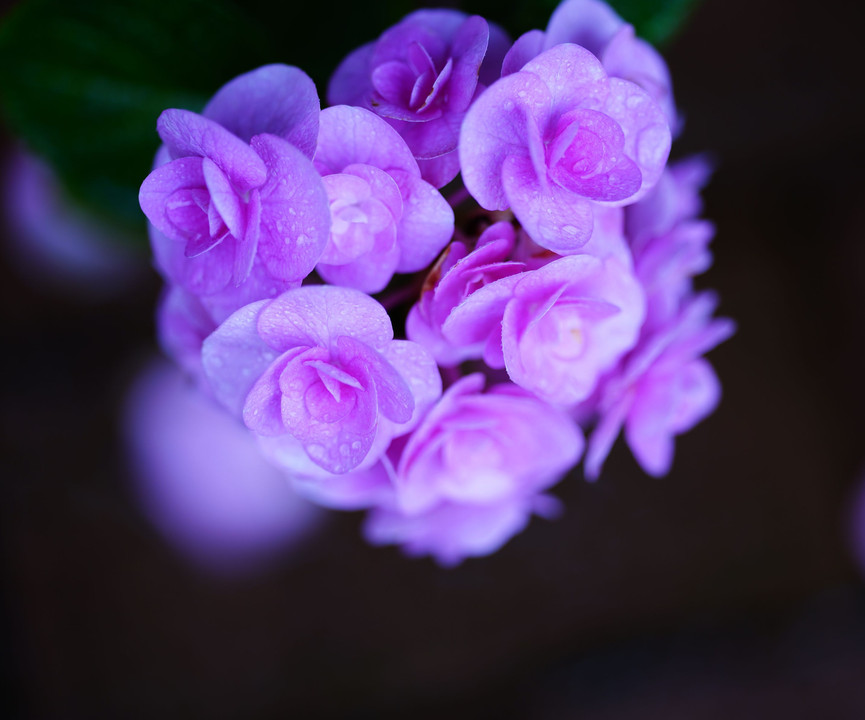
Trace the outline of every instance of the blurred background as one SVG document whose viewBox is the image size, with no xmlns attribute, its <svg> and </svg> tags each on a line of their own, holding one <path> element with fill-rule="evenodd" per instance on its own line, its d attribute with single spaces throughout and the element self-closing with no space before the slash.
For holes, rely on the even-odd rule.
<svg viewBox="0 0 865 720">
<path fill-rule="evenodd" d="M 580 470 L 554 488 L 567 510 L 558 521 L 535 520 L 497 554 L 449 570 L 362 542 L 360 513 L 316 513 L 265 480 L 253 498 L 225 500 L 243 518 L 220 534 L 231 513 L 194 495 L 179 498 L 142 480 L 143 457 L 172 441 L 169 431 L 142 448 L 129 424 L 131 398 L 144 405 L 166 391 L 179 405 L 154 405 L 141 423 L 211 427 L 157 356 L 153 315 L 161 283 L 150 265 L 143 225 L 127 187 L 141 183 L 156 146 L 155 117 L 164 106 L 194 107 L 232 76 L 266 62 L 283 61 L 308 69 L 322 93 L 328 74 L 347 51 L 374 37 L 415 5 L 398 2 L 302 7 L 181 2 L 160 7 L 92 2 L 64 15 L 60 2 L 3 4 L 0 62 L 4 196 L 0 305 L 3 309 L 0 652 L 3 718 L 489 717 L 494 718 L 865 718 L 865 378 L 865 156 L 860 7 L 854 3 L 754 0 L 617 4 L 645 35 L 666 38 L 681 15 L 686 20 L 663 46 L 686 125 L 673 156 L 710 151 L 718 169 L 705 193 L 705 216 L 716 223 L 715 264 L 697 283 L 720 292 L 720 314 L 737 319 L 738 334 L 709 355 L 725 389 L 717 412 L 678 441 L 673 472 L 662 480 L 644 476 L 620 441 L 597 484 L 584 483 Z M 20 157 L 22 133 L 29 148 L 50 160 L 79 206 L 109 209 L 95 230 L 90 215 L 69 216 L 52 194 L 28 208 L 46 170 Z M 508 7 L 481 1 L 460 4 L 518 33 L 544 25 L 554 2 Z M 50 220 L 74 229 L 83 242 L 51 246 Z M 226 532 L 237 550 L 236 563 L 224 561 Z M 199 524 L 192 538 L 180 514 Z M 15 241 L 41 232 L 45 243 Z"/>
</svg>

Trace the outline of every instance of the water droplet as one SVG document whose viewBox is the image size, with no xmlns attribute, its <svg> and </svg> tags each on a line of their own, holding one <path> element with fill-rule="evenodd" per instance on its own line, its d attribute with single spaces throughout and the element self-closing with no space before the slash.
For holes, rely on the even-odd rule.
<svg viewBox="0 0 865 720">
<path fill-rule="evenodd" d="M 325 453 L 325 449 L 322 445 L 314 444 L 310 444 L 305 448 L 309 456 L 314 459 L 320 459 L 324 457 Z"/>
</svg>

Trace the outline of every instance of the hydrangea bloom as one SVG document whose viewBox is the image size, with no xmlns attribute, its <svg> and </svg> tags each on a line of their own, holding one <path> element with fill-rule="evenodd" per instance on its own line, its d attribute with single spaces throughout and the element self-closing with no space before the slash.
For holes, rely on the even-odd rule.
<svg viewBox="0 0 865 720">
<path fill-rule="evenodd" d="M 660 476 L 668 472 L 672 463 L 674 436 L 690 429 L 714 410 L 720 398 L 720 386 L 712 368 L 701 356 L 731 335 L 735 326 L 729 319 L 711 319 L 717 301 L 709 292 L 689 299 L 678 315 L 665 325 L 647 334 L 614 372 L 604 380 L 600 388 L 598 404 L 599 421 L 589 440 L 586 462 L 586 476 L 593 479 L 599 476 L 604 461 L 624 424 L 627 441 L 640 465 L 651 475 Z"/>
<path fill-rule="evenodd" d="M 357 288 L 366 292 L 378 292 L 386 286 L 395 272 L 416 272 L 428 266 L 452 236 L 454 223 L 453 211 L 438 191 L 422 179 L 416 162 L 402 138 L 383 120 L 365 109 L 338 106 L 322 111 L 315 166 L 322 175 L 329 199 L 332 219 L 331 236 L 317 266 L 318 273 L 329 283 Z"/>
<path fill-rule="evenodd" d="M 420 515 L 409 515 L 381 506 L 375 507 L 368 516 L 364 527 L 364 535 L 369 542 L 375 545 L 399 544 L 407 555 L 414 557 L 430 555 L 443 567 L 453 567 L 469 557 L 485 556 L 497 551 L 509 540 L 524 529 L 533 514 L 552 519 L 560 512 L 559 503 L 550 495 L 515 495 L 496 502 L 474 505 L 445 502 Z"/>
<path fill-rule="evenodd" d="M 447 366 L 455 365 L 467 359 L 484 357 L 487 343 L 494 344 L 489 351 L 492 357 L 498 357 L 501 351 L 494 346 L 500 340 L 494 332 L 474 343 L 454 344 L 443 333 L 442 328 L 450 313 L 475 291 L 489 283 L 526 270 L 526 263 L 509 260 L 515 246 L 515 230 L 509 222 L 499 222 L 487 228 L 478 240 L 476 249 L 469 253 L 465 242 L 454 241 L 427 279 L 418 302 L 410 310 L 406 324 L 407 337 L 428 347 L 438 363 Z"/>
<path fill-rule="evenodd" d="M 626 209 L 626 221 L 637 275 L 646 291 L 647 299 L 647 313 L 646 328 L 652 328 L 670 320 L 678 311 L 682 303 L 693 291 L 692 277 L 708 269 L 712 262 L 712 255 L 708 248 L 715 231 L 713 223 L 695 217 L 701 210 L 699 190 L 706 181 L 710 172 L 708 164 L 700 157 L 674 164 L 666 170 L 653 191 L 642 200 Z"/>
<path fill-rule="evenodd" d="M 173 242 L 183 244 L 183 261 L 165 253 L 167 272 L 188 290 L 205 295 L 220 291 L 231 282 L 239 286 L 250 275 L 255 257 L 259 255 L 268 273 L 278 281 L 299 282 L 313 269 L 327 241 L 330 220 L 325 189 L 310 160 L 283 139 L 267 134 L 256 135 L 248 146 L 214 122 L 184 110 L 166 110 L 158 122 L 161 137 L 175 159 L 155 169 L 142 185 L 139 202 L 155 228 Z M 296 212 L 289 216 L 283 208 L 290 204 Z"/>
<path fill-rule="evenodd" d="M 662 112 L 645 91 L 630 82 L 608 76 L 600 62 L 587 49 L 564 43 L 542 53 L 519 71 L 498 81 L 479 97 L 467 114 L 461 131 L 460 158 L 465 186 L 483 207 L 494 211 L 510 208 L 535 242 L 560 254 L 573 253 L 590 239 L 593 224 L 593 209 L 599 203 L 620 205 L 636 201 L 656 183 L 668 158 L 671 132 Z"/>
<path fill-rule="evenodd" d="M 561 404 L 573 404 L 588 397 L 600 375 L 614 365 L 620 356 L 636 343 L 644 315 L 644 294 L 630 267 L 613 251 L 605 256 L 583 254 L 560 257 L 537 269 L 507 276 L 483 286 L 469 296 L 449 314 L 443 325 L 444 336 L 457 345 L 469 345 L 484 342 L 484 360 L 492 367 L 505 367 L 513 382 L 549 401 Z"/>
<path fill-rule="evenodd" d="M 313 269 L 327 242 L 330 224 L 329 206 L 323 182 L 310 161 L 318 130 L 318 99 L 313 83 L 300 69 L 284 66 L 268 66 L 233 80 L 215 95 L 202 116 L 185 110 L 165 110 L 156 125 L 164 145 L 158 156 L 157 166 L 141 186 L 140 203 L 153 227 L 151 238 L 158 266 L 170 281 L 201 297 L 218 321 L 253 299 L 273 295 L 299 283 Z"/>
<path fill-rule="evenodd" d="M 405 542 L 417 552 L 431 553 L 448 565 L 467 556 L 492 552 L 525 524 L 536 504 L 538 494 L 555 483 L 582 453 L 583 439 L 578 427 L 568 416 L 512 384 L 499 385 L 482 394 L 484 377 L 473 373 L 452 385 L 409 437 L 393 466 L 393 502 L 380 504 L 367 525 L 367 535 L 375 542 Z"/>
<path fill-rule="evenodd" d="M 446 9 L 417 11 L 345 59 L 330 82 L 329 97 L 336 105 L 320 112 L 315 87 L 298 69 L 270 65 L 226 84 L 200 115 L 168 110 L 158 123 L 165 145 L 141 192 L 142 206 L 150 217 L 156 262 L 170 283 L 159 308 L 160 340 L 175 360 L 248 428 L 265 458 L 289 474 L 298 493 L 328 508 L 369 510 L 365 536 L 374 544 L 398 543 L 411 555 L 430 554 L 444 566 L 492 552 L 525 526 L 531 514 L 552 515 L 558 502 L 545 493 L 583 454 L 583 428 L 593 426 L 585 474 L 595 478 L 621 427 L 639 462 L 653 475 L 668 471 L 674 438 L 712 410 L 720 397 L 716 377 L 701 355 L 733 332 L 732 322 L 712 319 L 713 296 L 695 294 L 692 278 L 711 264 L 712 224 L 698 218 L 707 165 L 698 158 L 665 168 L 676 117 L 665 64 L 601 0 L 564 0 L 544 31 L 526 33 L 507 53 L 505 34 L 481 18 Z M 460 173 L 464 182 L 445 197 L 436 190 Z"/>
<path fill-rule="evenodd" d="M 385 443 L 411 421 L 417 410 L 416 395 L 427 397 L 440 393 L 440 380 L 434 364 L 422 347 L 407 341 L 394 341 L 390 319 L 380 304 L 359 291 L 329 286 L 309 286 L 291 290 L 272 300 L 253 303 L 236 312 L 203 343 L 203 367 L 217 398 L 259 435 L 275 437 L 290 436 L 289 441 L 299 442 L 313 462 L 332 473 L 342 473 L 357 467 L 367 457 L 377 436 Z"/>
<path fill-rule="evenodd" d="M 565 0 L 554 11 L 544 32 L 536 30 L 527 32 L 516 41 L 503 62 L 502 75 L 507 75 L 520 70 L 527 63 L 542 52 L 562 43 L 573 43 L 589 50 L 601 61 L 609 75 L 631 81 L 644 89 L 661 108 L 671 128 L 675 130 L 679 126 L 673 95 L 669 70 L 661 55 L 648 43 L 635 36 L 633 27 L 620 18 L 610 6 L 600 0 Z"/>
<path fill-rule="evenodd" d="M 355 105 L 369 109 L 386 119 L 403 137 L 420 163 L 424 179 L 441 188 L 457 175 L 460 166 L 456 154 L 460 124 L 479 87 L 496 79 L 509 41 L 505 33 L 479 16 L 467 16 L 459 11 L 447 9 L 417 10 L 388 30 L 376 41 L 365 45 L 350 54 L 339 66 L 330 81 L 327 98 L 331 104 Z"/>
</svg>

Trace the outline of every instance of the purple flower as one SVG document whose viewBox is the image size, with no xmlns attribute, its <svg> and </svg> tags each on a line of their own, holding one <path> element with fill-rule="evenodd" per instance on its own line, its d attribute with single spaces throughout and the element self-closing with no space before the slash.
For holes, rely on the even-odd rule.
<svg viewBox="0 0 865 720">
<path fill-rule="evenodd" d="M 420 160 L 424 179 L 440 188 L 455 177 L 459 170 L 456 154 L 460 124 L 481 83 L 491 83 L 497 76 L 509 41 L 504 32 L 479 16 L 467 16 L 459 11 L 447 9 L 429 9 L 414 12 L 381 35 L 379 39 L 354 51 L 339 66 L 330 81 L 327 97 L 331 105 L 346 104 L 367 108 L 386 119 L 406 141 L 415 157 Z"/>
<path fill-rule="evenodd" d="M 662 174 L 653 190 L 638 202 L 627 207 L 625 211 L 626 230 L 634 255 L 638 256 L 649 242 L 672 231 L 675 227 L 683 222 L 694 219 L 702 212 L 703 202 L 700 193 L 707 183 L 712 173 L 712 164 L 703 156 L 694 156 L 669 165 Z"/>
<path fill-rule="evenodd" d="M 201 116 L 184 110 L 165 110 L 156 125 L 165 146 L 157 156 L 157 166 L 142 185 L 139 198 L 143 210 L 152 224 L 151 239 L 158 266 L 170 281 L 199 296 L 218 321 L 247 302 L 270 296 L 296 285 L 314 268 L 328 240 L 330 220 L 326 190 L 310 159 L 315 146 L 318 124 L 318 101 L 313 82 L 298 69 L 284 66 L 268 66 L 233 80 L 215 95 Z"/>
<path fill-rule="evenodd" d="M 371 510 L 364 525 L 364 534 L 368 542 L 377 545 L 399 544 L 407 555 L 414 557 L 430 555 L 443 567 L 454 567 L 468 557 L 479 557 L 489 555 L 497 551 L 509 540 L 525 528 L 533 514 L 552 519 L 560 512 L 560 505 L 553 497 L 541 494 L 511 496 L 496 502 L 480 504 L 441 503 L 430 511 L 413 516 L 382 506 Z"/>
<path fill-rule="evenodd" d="M 204 341 L 216 328 L 217 324 L 197 296 L 176 285 L 169 285 L 164 288 L 157 311 L 156 323 L 160 347 L 187 375 L 194 379 L 204 392 L 209 392 L 209 386 L 204 377 L 201 355 L 201 348 Z"/>
<path fill-rule="evenodd" d="M 322 111 L 315 166 L 323 176 L 329 200 L 332 220 L 330 239 L 317 266 L 318 273 L 328 282 L 355 288 L 371 293 L 383 290 L 395 272 L 416 272 L 428 266 L 453 235 L 454 217 L 450 206 L 437 190 L 421 178 L 417 163 L 400 135 L 383 120 L 365 109 L 338 106 Z"/>
<path fill-rule="evenodd" d="M 710 171 L 708 164 L 702 158 L 693 158 L 668 167 L 650 194 L 625 210 L 627 232 L 634 257 L 635 270 L 646 291 L 647 299 L 647 328 L 653 328 L 669 321 L 677 314 L 682 304 L 693 292 L 692 277 L 708 269 L 713 261 L 708 247 L 715 231 L 713 223 L 695 218 L 702 208 L 699 191 L 708 178 Z"/>
<path fill-rule="evenodd" d="M 628 81 L 608 77 L 601 63 L 587 49 L 564 43 L 542 53 L 519 71 L 491 85 L 470 108 L 462 127 L 459 152 L 465 186 L 485 209 L 502 210 L 510 207 L 531 238 L 540 245 L 561 254 L 571 254 L 588 241 L 592 232 L 593 214 L 598 205 L 622 205 L 635 202 L 657 182 L 668 157 L 671 133 L 662 112 L 645 91 Z"/>
<path fill-rule="evenodd" d="M 180 372 L 163 362 L 154 362 L 137 378 L 126 399 L 125 432 L 136 493 L 146 514 L 166 538 L 192 560 L 206 568 L 222 572 L 247 571 L 305 539 L 323 518 L 320 510 L 291 491 L 287 476 L 265 460 L 251 435 L 216 404 L 184 380 Z"/>
<path fill-rule="evenodd" d="M 424 345 L 441 365 L 454 366 L 465 360 L 484 356 L 487 343 L 501 343 L 494 333 L 472 344 L 456 345 L 443 335 L 442 328 L 449 314 L 468 297 L 483 286 L 500 279 L 524 271 L 527 264 L 509 260 L 515 244 L 515 230 L 509 222 L 498 222 L 486 229 L 478 240 L 476 249 L 469 253 L 465 244 L 457 241 L 451 243 L 438 266 L 431 271 L 419 300 L 410 311 L 405 325 L 408 338 Z M 501 356 L 500 348 L 493 347 L 490 351 L 493 357 Z"/>
<path fill-rule="evenodd" d="M 287 443 L 287 457 L 296 457 L 294 449 L 299 443 L 310 461 L 332 473 L 344 473 L 361 465 L 374 447 L 382 453 L 392 437 L 408 430 L 423 410 L 441 391 L 441 381 L 434 363 L 422 347 L 409 341 L 394 341 L 391 323 L 386 311 L 376 301 L 359 291 L 331 286 L 307 286 L 288 291 L 277 298 L 249 304 L 232 315 L 203 343 L 202 354 L 204 369 L 216 397 L 258 435 Z"/>
<path fill-rule="evenodd" d="M 606 237 L 609 243 L 606 254 L 583 254 L 561 257 L 537 269 L 508 276 L 485 285 L 470 295 L 450 313 L 443 325 L 443 335 L 456 345 L 485 342 L 484 360 L 492 367 L 505 367 L 512 381 L 550 402 L 567 406 L 588 398 L 601 374 L 607 371 L 636 343 L 644 316 L 644 295 L 626 257 L 605 229 L 596 231 L 598 238 Z"/>
<path fill-rule="evenodd" d="M 392 468 L 393 498 L 373 511 L 365 529 L 369 540 L 376 543 L 403 543 L 411 554 L 431 553 L 444 564 L 453 564 L 468 555 L 483 555 L 494 551 L 525 525 L 531 512 L 543 504 L 537 497 L 579 460 L 584 439 L 575 423 L 565 414 L 514 385 L 498 385 L 483 395 L 484 376 L 475 373 L 460 380 L 450 387 L 405 442 L 388 453 Z"/>
<path fill-rule="evenodd" d="M 604 461 L 623 425 L 627 442 L 639 463 L 647 473 L 657 477 L 666 474 L 672 465 L 675 436 L 688 430 L 713 411 L 720 398 L 720 386 L 713 370 L 701 355 L 732 335 L 736 327 L 730 319 L 711 319 L 717 301 L 711 293 L 703 293 L 690 299 L 675 318 L 664 326 L 646 334 L 638 345 L 600 385 L 596 401 L 599 420 L 590 438 L 585 465 L 587 477 L 593 479 L 599 476 Z"/>
<path fill-rule="evenodd" d="M 673 96 L 669 70 L 662 56 L 648 43 L 635 36 L 633 27 L 622 20 L 610 6 L 600 0 L 565 0 L 553 12 L 545 33 L 534 29 L 520 37 L 505 57 L 502 70 L 502 76 L 519 71 L 525 64 L 545 50 L 563 43 L 572 43 L 583 47 L 593 53 L 601 62 L 609 75 L 630 81 L 642 87 L 662 109 L 671 128 L 675 130 L 679 125 Z"/>
</svg>

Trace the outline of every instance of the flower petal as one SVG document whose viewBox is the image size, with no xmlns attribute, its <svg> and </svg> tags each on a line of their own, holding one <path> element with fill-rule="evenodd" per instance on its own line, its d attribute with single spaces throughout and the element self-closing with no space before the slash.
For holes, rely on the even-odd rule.
<svg viewBox="0 0 865 720">
<path fill-rule="evenodd" d="M 539 245 L 561 255 L 576 253 L 590 239 L 593 226 L 593 213 L 591 201 L 553 183 L 544 183 L 538 178 L 534 164 L 525 156 L 511 156 L 505 160 L 502 170 L 502 185 L 511 204 L 511 208 L 529 236 Z"/>
<path fill-rule="evenodd" d="M 192 112 L 178 109 L 167 109 L 161 114 L 157 122 L 157 131 L 174 159 L 191 156 L 208 157 L 228 176 L 241 192 L 263 185 L 268 173 L 262 160 L 249 145 L 216 122 Z"/>
<path fill-rule="evenodd" d="M 247 143 L 255 135 L 266 133 L 278 136 L 286 140 L 312 160 L 316 145 L 320 104 L 315 85 L 309 76 L 297 67 L 273 63 L 239 76 L 222 87 L 205 106 L 202 114 L 218 123 Z"/>
<path fill-rule="evenodd" d="M 245 306 L 233 314 L 214 331 L 204 342 L 202 348 L 202 364 L 215 396 L 230 411 L 240 418 L 247 395 L 255 383 L 277 355 L 261 338 L 255 328 L 262 309 L 271 301 L 263 300 Z"/>
<path fill-rule="evenodd" d="M 329 202 L 322 180 L 310 161 L 301 152 L 284 140 L 273 135 L 260 135 L 252 138 L 252 145 L 265 161 L 268 173 L 267 181 L 261 189 L 261 235 L 259 241 L 259 253 L 271 275 L 285 281 L 302 280 L 313 270 L 326 245 L 330 231 L 330 215 Z"/>
<path fill-rule="evenodd" d="M 321 111 L 318 143 L 315 158 L 315 166 L 323 174 L 341 173 L 347 166 L 355 164 L 367 164 L 385 170 L 400 169 L 416 176 L 420 175 L 415 159 L 403 139 L 388 123 L 373 113 L 362 108 L 341 105 Z"/>
<path fill-rule="evenodd" d="M 398 228 L 398 241 L 400 245 L 400 258 L 397 268 L 397 272 L 417 272 L 428 266 L 447 244 L 453 235 L 454 225 L 454 211 L 438 190 L 424 180 L 405 172 L 394 170 L 390 174 L 399 187 L 402 197 L 404 210 Z"/>
<path fill-rule="evenodd" d="M 390 319 L 385 310 L 377 301 L 361 291 L 333 286 L 311 285 L 288 291 L 274 300 L 264 308 L 258 320 L 257 328 L 263 340 L 280 352 L 299 345 L 329 347 L 341 335 L 351 336 L 375 349 L 380 349 L 393 339 L 393 331 Z"/>
<path fill-rule="evenodd" d="M 527 73 L 517 73 L 503 78 L 485 90 L 469 109 L 463 122 L 460 136 L 459 153 L 463 179 L 467 189 L 484 208 L 490 210 L 505 210 L 510 204 L 502 184 L 502 169 L 507 157 L 529 157 L 530 133 L 535 133 L 546 124 L 550 103 L 550 92 L 537 76 Z"/>
</svg>

